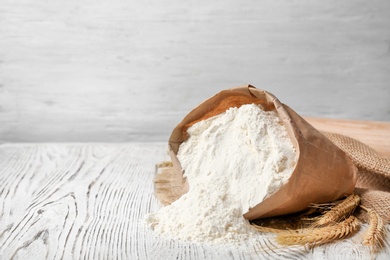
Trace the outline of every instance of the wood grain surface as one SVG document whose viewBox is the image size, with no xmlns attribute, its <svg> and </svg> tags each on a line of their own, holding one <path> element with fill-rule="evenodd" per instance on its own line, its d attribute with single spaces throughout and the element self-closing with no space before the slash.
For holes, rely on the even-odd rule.
<svg viewBox="0 0 390 260">
<path fill-rule="evenodd" d="M 390 122 L 363 121 L 365 120 L 347 120 L 324 118 L 306 117 L 305 119 L 316 128 L 320 130 L 328 132 L 332 132 L 342 134 L 354 138 L 366 144 L 381 154 L 385 155 L 390 157 Z"/>
<path fill-rule="evenodd" d="M 0 144 L 0 259 L 226 259 L 370 259 L 369 250 L 360 243 L 359 234 L 341 242 L 320 247 L 313 250 L 299 247 L 285 248 L 279 247 L 270 236 L 261 236 L 255 245 L 238 248 L 189 243 L 156 236 L 143 222 L 144 215 L 161 207 L 154 196 L 152 181 L 155 173 L 155 163 L 167 159 L 165 143 L 129 143 L 125 144 Z M 390 249 L 386 248 L 376 259 L 388 259 Z"/>
</svg>

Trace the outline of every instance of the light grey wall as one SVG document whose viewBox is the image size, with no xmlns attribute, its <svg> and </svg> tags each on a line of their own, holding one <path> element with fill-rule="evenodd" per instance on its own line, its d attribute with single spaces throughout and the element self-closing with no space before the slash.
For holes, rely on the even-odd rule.
<svg viewBox="0 0 390 260">
<path fill-rule="evenodd" d="M 1 0 L 0 9 L 0 142 L 29 141 L 165 141 L 173 128 L 191 108 L 220 90 L 249 83 L 273 93 L 282 101 L 303 115 L 337 118 L 390 121 L 390 0 L 363 1 L 345 0 L 312 1 L 304 0 L 234 1 L 230 0 L 210 1 L 153 0 L 145 1 L 113 0 L 75 0 L 59 1 Z"/>
</svg>

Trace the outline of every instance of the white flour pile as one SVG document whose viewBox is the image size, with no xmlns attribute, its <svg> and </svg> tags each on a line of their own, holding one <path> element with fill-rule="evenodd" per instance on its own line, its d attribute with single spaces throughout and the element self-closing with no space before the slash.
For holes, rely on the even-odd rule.
<svg viewBox="0 0 390 260">
<path fill-rule="evenodd" d="M 255 104 L 250 104 L 235 108 L 231 108 L 224 113 L 197 123 L 188 129 L 189 139 L 180 145 L 177 156 L 185 173 L 190 187 L 189 192 L 170 205 L 162 208 L 155 213 L 149 214 L 146 219 L 150 226 L 157 232 L 177 239 L 204 242 L 227 242 L 242 243 L 254 235 L 249 223 L 243 216 L 250 208 L 258 204 L 289 180 L 296 163 L 296 152 L 286 131 L 275 112 L 265 112 Z"/>
</svg>

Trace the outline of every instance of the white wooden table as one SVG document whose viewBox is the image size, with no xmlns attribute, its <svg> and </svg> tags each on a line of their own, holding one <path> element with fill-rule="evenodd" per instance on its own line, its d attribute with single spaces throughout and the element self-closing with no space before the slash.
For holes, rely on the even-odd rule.
<svg viewBox="0 0 390 260">
<path fill-rule="evenodd" d="M 165 143 L 83 144 L 6 144 L 0 145 L 0 259 L 190 259 L 268 259 L 272 258 L 285 259 L 297 258 L 302 259 L 370 259 L 369 250 L 359 243 L 359 234 L 347 240 L 310 250 L 301 247 L 289 248 L 281 248 L 269 237 L 264 236 L 255 246 L 234 249 L 182 242 L 157 237 L 143 222 L 143 217 L 149 212 L 157 210 L 160 206 L 153 193 L 153 179 L 155 172 L 155 163 L 167 159 Z M 386 248 L 376 259 L 388 259 L 390 249 Z"/>
</svg>

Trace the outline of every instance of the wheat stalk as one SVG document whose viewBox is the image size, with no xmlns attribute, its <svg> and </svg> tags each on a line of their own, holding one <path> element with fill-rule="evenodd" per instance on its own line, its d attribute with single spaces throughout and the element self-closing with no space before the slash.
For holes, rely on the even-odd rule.
<svg viewBox="0 0 390 260">
<path fill-rule="evenodd" d="M 173 163 L 170 161 L 163 161 L 159 163 L 158 163 L 154 166 L 156 166 L 156 170 L 157 169 L 165 167 L 173 167 Z"/>
<path fill-rule="evenodd" d="M 314 246 L 323 244 L 331 242 L 335 240 L 344 238 L 356 232 L 359 228 L 359 220 L 352 215 L 345 220 L 339 223 L 329 226 L 317 228 L 313 228 L 303 229 L 301 233 L 294 233 L 290 232 L 280 233 L 276 238 L 277 242 L 283 245 L 302 245 L 309 244 L 310 246 Z"/>
<path fill-rule="evenodd" d="M 258 225 L 251 223 L 253 224 L 251 224 L 253 228 L 260 232 L 267 233 L 287 233 L 285 232 L 290 230 L 285 229 L 270 227 L 262 226 Z"/>
<path fill-rule="evenodd" d="M 306 214 L 302 214 L 298 216 L 293 216 L 289 215 L 288 217 L 283 216 L 281 217 L 276 217 L 264 219 L 259 219 L 254 222 L 251 223 L 252 227 L 258 231 L 260 232 L 273 233 L 278 233 L 285 232 L 288 230 L 292 231 L 295 230 L 299 230 L 306 227 L 311 223 L 309 218 L 305 218 Z"/>
<path fill-rule="evenodd" d="M 361 207 L 367 211 L 369 219 L 369 226 L 363 237 L 363 244 L 364 244 L 370 247 L 372 252 L 377 252 L 382 248 L 384 240 L 385 232 L 385 228 L 383 220 L 374 210 L 368 209 Z"/>
<path fill-rule="evenodd" d="M 323 226 L 332 223 L 334 223 L 344 218 L 352 213 L 359 204 L 360 202 L 360 198 L 357 194 L 352 194 L 345 199 L 340 203 L 337 205 L 333 207 L 321 217 L 314 223 L 314 226 Z"/>
</svg>

